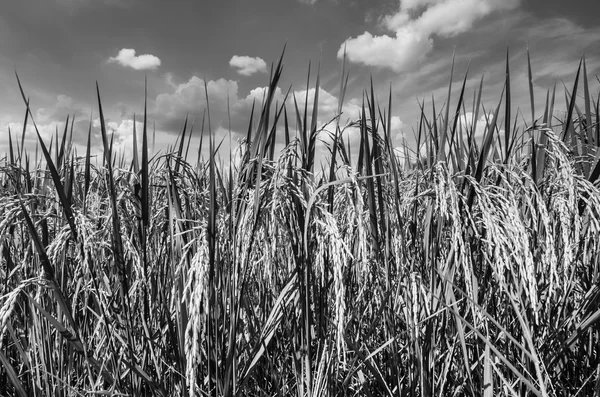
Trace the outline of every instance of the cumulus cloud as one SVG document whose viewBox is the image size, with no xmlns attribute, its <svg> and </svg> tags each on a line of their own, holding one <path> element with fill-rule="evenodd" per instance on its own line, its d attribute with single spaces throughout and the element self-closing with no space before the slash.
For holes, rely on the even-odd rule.
<svg viewBox="0 0 600 397">
<path fill-rule="evenodd" d="M 89 126 L 89 120 L 91 109 L 92 108 L 83 103 L 79 103 L 69 96 L 61 94 L 56 97 L 55 102 L 48 103 L 43 107 L 37 109 L 34 113 L 34 121 L 43 140 L 48 144 L 55 137 L 56 133 L 62 134 L 65 128 L 65 123 L 68 115 L 69 117 L 69 125 L 68 129 L 69 133 L 73 128 L 73 143 L 87 142 L 87 134 Z M 7 117 L 0 119 L 0 128 L 10 129 L 13 135 L 13 140 L 18 138 L 20 142 L 23 124 L 19 115 L 16 119 L 8 114 Z M 26 125 L 25 138 L 25 149 L 35 151 L 35 146 L 38 142 L 37 134 L 31 121 Z M 0 137 L 0 153 L 4 142 Z M 7 139 L 7 134 L 3 136 Z"/>
<path fill-rule="evenodd" d="M 161 60 L 157 57 L 153 55 L 148 54 L 138 55 L 136 57 L 136 51 L 133 49 L 127 49 L 125 48 L 120 50 L 116 57 L 111 57 L 107 60 L 110 64 L 115 62 L 125 67 L 129 67 L 138 70 L 154 69 L 158 68 L 161 64 Z"/>
<path fill-rule="evenodd" d="M 230 148 L 234 150 L 246 135 L 252 103 L 255 101 L 254 128 L 260 115 L 260 109 L 268 88 L 259 86 L 246 92 L 240 92 L 238 84 L 235 80 L 218 79 L 207 81 L 208 93 L 210 105 L 211 131 L 216 134 L 217 142 L 224 138 L 220 155 L 227 155 Z M 157 95 L 150 119 L 156 120 L 157 131 L 164 131 L 164 143 L 157 142 L 157 147 L 163 147 L 174 142 L 173 136 L 181 131 L 185 118 L 189 116 L 189 122 L 195 124 L 191 147 L 197 148 L 199 139 L 203 114 L 206 104 L 204 79 L 195 76 L 184 82 L 175 81 L 175 77 L 167 75 L 165 79 L 169 81 L 170 91 Z M 335 93 L 319 88 L 317 129 L 322 130 L 318 137 L 315 150 L 317 163 L 327 157 L 328 150 L 327 145 L 331 144 L 331 135 L 335 130 L 335 118 L 338 114 L 338 97 Z M 339 120 L 345 142 L 350 145 L 353 158 L 357 155 L 360 139 L 360 129 L 349 122 L 360 119 L 362 99 L 352 98 L 342 104 L 342 114 Z M 295 108 L 296 102 L 302 114 L 307 101 L 308 120 L 310 124 L 314 106 L 315 88 L 294 90 L 288 94 L 286 102 L 291 138 L 297 136 L 297 124 Z M 401 142 L 404 136 L 402 130 L 406 125 L 395 115 L 392 119 L 391 131 L 393 142 Z M 285 134 L 282 118 L 278 122 L 274 148 L 277 154 L 283 147 Z M 276 87 L 273 102 L 281 106 L 286 94 L 280 87 Z M 229 143 L 229 116 L 231 116 L 231 147 Z M 207 147 L 203 147 L 203 155 L 208 156 Z M 209 132 L 205 124 L 204 135 Z M 229 99 L 229 114 L 227 107 Z"/>
<path fill-rule="evenodd" d="M 52 122 L 45 124 L 36 123 L 37 129 L 40 133 L 40 135 L 47 145 L 54 136 L 57 130 L 62 132 L 64 127 L 64 123 L 53 121 Z M 24 145 L 26 150 L 30 152 L 34 151 L 35 147 L 38 143 L 38 139 L 36 131 L 32 123 L 28 123 L 25 130 L 25 138 Z M 20 145 L 21 134 L 23 130 L 23 123 L 19 121 L 15 122 L 9 122 L 5 129 L 11 132 L 13 140 L 17 139 Z M 8 143 L 8 135 L 3 133 L 0 142 L 1 144 Z"/>
<path fill-rule="evenodd" d="M 186 116 L 197 124 L 201 123 L 204 110 L 207 109 L 204 80 L 196 76 L 192 76 L 188 81 L 180 84 L 172 83 L 175 91 L 160 94 L 156 97 L 154 113 L 157 122 L 162 129 L 173 132 L 178 131 L 182 126 Z M 217 80 L 208 80 L 207 85 L 208 95 L 210 103 L 210 114 L 213 129 L 220 124 L 227 126 L 227 102 L 229 97 L 231 111 L 235 111 L 238 100 L 238 82 L 221 78 Z"/>
<path fill-rule="evenodd" d="M 236 68 L 238 74 L 246 76 L 250 76 L 258 72 L 267 73 L 267 66 L 266 62 L 262 59 L 258 57 L 240 56 L 234 55 L 229 62 L 230 66 Z"/>
<path fill-rule="evenodd" d="M 245 106 L 251 106 L 254 101 L 257 106 L 263 103 L 267 96 L 269 87 L 257 87 L 252 89 L 243 101 Z M 283 101 L 284 97 L 283 93 L 280 87 L 276 87 L 275 92 L 273 96 L 273 103 L 280 103 Z M 237 107 L 241 106 L 237 103 Z"/>
<path fill-rule="evenodd" d="M 164 93 L 157 96 L 156 101 L 156 106 L 162 115 L 174 116 L 184 113 L 192 113 L 201 105 L 205 105 L 205 84 L 204 80 L 196 76 L 192 76 L 187 82 L 178 85 L 174 93 Z M 238 88 L 238 82 L 231 80 L 226 80 L 222 78 L 217 80 L 211 80 L 207 82 L 206 87 L 210 102 L 226 102 L 229 94 L 230 97 L 237 98 Z"/>
<path fill-rule="evenodd" d="M 384 35 L 378 36 L 374 36 L 370 33 L 366 32 L 359 36 L 348 40 L 345 45 L 338 51 L 338 57 L 342 58 L 345 47 L 348 59 L 352 62 L 364 64 L 368 66 L 375 66 L 389 68 L 397 72 L 411 70 L 422 62 L 433 46 L 433 40 L 425 35 L 417 31 L 412 26 L 407 26 L 398 30 L 395 37 Z"/>
<path fill-rule="evenodd" d="M 133 119 L 122 119 L 117 121 L 109 120 L 105 120 L 105 124 L 109 137 L 113 142 L 113 150 L 119 157 L 124 153 L 126 159 L 130 160 L 133 156 L 133 133 L 134 123 Z M 143 122 L 138 119 L 135 122 L 135 127 L 138 134 L 140 134 L 143 129 Z M 100 118 L 95 118 L 92 123 L 93 130 L 99 130 L 100 126 Z M 102 149 L 102 144 L 100 138 L 97 145 L 97 149 Z M 138 135 L 138 146 L 140 143 L 141 136 Z"/>
<path fill-rule="evenodd" d="M 392 140 L 393 142 L 397 142 L 405 138 L 403 130 L 404 126 L 404 122 L 397 116 L 392 116 L 391 119 L 391 123 L 390 130 L 392 134 Z"/>
<path fill-rule="evenodd" d="M 38 122 L 36 119 L 36 126 L 43 140 L 48 147 L 51 141 L 56 139 L 56 132 L 61 138 L 65 127 L 65 119 L 61 120 L 51 120 L 44 122 Z M 87 134 L 90 122 L 88 118 L 87 120 L 76 120 L 73 127 L 72 143 L 76 146 L 83 147 L 83 150 L 77 150 L 81 153 L 85 153 L 85 146 L 87 142 Z M 24 150 L 31 154 L 35 153 L 36 147 L 39 143 L 37 133 L 35 128 L 31 122 L 26 125 L 24 141 L 23 144 Z M 2 128 L 6 127 L 6 131 L 10 130 L 12 134 L 13 144 L 18 141 L 21 145 L 21 136 L 23 129 L 23 123 L 19 121 L 15 122 L 9 122 L 6 126 L 2 126 Z M 2 133 L 0 139 L 0 150 L 4 148 L 8 148 L 8 133 Z M 99 131 L 92 129 L 92 142 L 101 142 Z M 69 122 L 68 132 L 70 138 L 70 130 L 72 123 L 72 118 Z"/>
<path fill-rule="evenodd" d="M 467 132 L 471 133 L 474 132 L 476 134 L 474 136 L 477 141 L 481 141 L 483 137 L 488 123 L 492 120 L 493 116 L 492 113 L 480 115 L 479 120 L 473 120 L 474 116 L 473 112 L 466 112 L 465 114 L 460 116 L 458 120 L 465 132 L 465 140 Z M 475 123 L 475 128 L 473 132 L 473 129 L 473 123 Z"/>
<path fill-rule="evenodd" d="M 251 90 L 246 94 L 240 94 L 237 82 L 233 80 L 220 79 L 207 81 L 212 131 L 216 131 L 220 129 L 229 129 L 229 116 L 231 116 L 231 128 L 233 132 L 239 132 L 241 137 L 248 130 L 248 121 L 253 102 L 256 102 L 255 119 L 259 116 L 260 108 L 267 91 L 268 87 L 257 87 Z M 155 119 L 159 130 L 177 133 L 181 130 L 186 116 L 195 125 L 194 132 L 199 133 L 206 102 L 203 79 L 194 76 L 187 81 L 177 84 L 172 77 L 167 76 L 173 88 L 170 92 L 159 94 L 156 98 L 151 118 Z M 338 107 L 338 97 L 320 87 L 319 96 L 318 123 L 319 128 L 330 121 L 336 116 Z M 290 128 L 295 128 L 294 95 L 302 112 L 307 95 L 306 90 L 298 90 L 290 93 L 287 99 L 288 113 L 290 117 Z M 340 122 L 343 127 L 349 120 L 357 120 L 360 115 L 360 101 L 354 100 L 343 104 Z M 272 103 L 281 105 L 285 97 L 285 93 L 277 86 Z M 311 87 L 308 91 L 308 106 L 309 120 L 312 113 L 315 89 Z M 327 129 L 332 131 L 333 123 Z M 277 138 L 283 141 L 283 134 Z M 229 113 L 227 106 L 229 99 Z"/>
<path fill-rule="evenodd" d="M 331 121 L 336 117 L 339 116 L 339 121 L 341 128 L 351 122 L 358 120 L 361 116 L 361 101 L 355 98 L 346 101 L 342 104 L 341 115 L 338 114 L 339 98 L 320 87 L 318 102 L 318 129 L 327 123 L 332 122 L 325 129 L 330 132 L 335 131 L 335 122 Z M 293 97 L 294 95 L 300 109 L 303 111 L 306 99 L 308 97 L 308 102 L 307 109 L 309 117 L 311 116 L 314 108 L 314 102 L 315 88 L 308 89 L 308 95 L 306 90 L 295 91 L 289 100 L 290 105 L 294 106 Z"/>
<path fill-rule="evenodd" d="M 89 114 L 89 108 L 87 111 L 82 106 L 78 104 L 69 96 L 60 94 L 56 98 L 56 103 L 46 107 L 38 109 L 36 113 L 36 122 L 44 124 L 53 121 L 65 121 L 67 116 L 80 118 L 81 114 Z"/>
<path fill-rule="evenodd" d="M 420 65 L 427 55 L 432 50 L 435 37 L 451 37 L 471 30 L 476 22 L 494 12 L 513 10 L 519 6 L 520 0 L 402 0 L 398 12 L 383 18 L 381 25 L 393 34 L 376 36 L 368 32 L 346 41 L 338 51 L 338 58 L 342 57 L 346 48 L 348 59 L 353 62 L 373 66 L 388 68 L 398 72 L 409 71 Z"/>
</svg>

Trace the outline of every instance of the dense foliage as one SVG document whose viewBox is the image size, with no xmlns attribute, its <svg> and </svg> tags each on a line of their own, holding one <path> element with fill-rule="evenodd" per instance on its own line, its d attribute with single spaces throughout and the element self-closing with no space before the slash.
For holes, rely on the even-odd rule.
<svg viewBox="0 0 600 397">
<path fill-rule="evenodd" d="M 531 89 L 531 116 L 520 128 L 511 111 L 509 72 L 497 106 L 487 116 L 482 137 L 476 135 L 477 121 L 483 114 L 480 85 L 471 107 L 473 121 L 465 124 L 465 82 L 453 109 L 423 111 L 416 138 L 419 149 L 410 154 L 409 147 L 394 148 L 390 132 L 392 99 L 380 108 L 371 87 L 365 98 L 361 117 L 348 127 L 360 130 L 359 146 L 352 148 L 338 120 L 331 135 L 317 126 L 318 106 L 311 113 L 289 101 L 275 105 L 273 98 L 282 70 L 281 59 L 272 72 L 268 95 L 253 114 L 239 160 L 223 166 L 212 155 L 193 164 L 186 160 L 190 135 L 185 126 L 175 146 L 164 155 L 149 154 L 145 116 L 143 131 L 134 131 L 135 152 L 131 163 L 113 152 L 97 91 L 105 158 L 102 166 L 94 167 L 89 156 L 76 157 L 68 127 L 50 150 L 39 138 L 40 159 L 32 159 L 17 137 L 0 170 L 0 394 L 10 396 L 153 395 L 299 395 L 600 395 L 600 287 L 600 186 L 598 99 L 591 96 L 583 59 L 562 118 L 555 118 L 555 92 L 549 90 L 543 114 L 537 117 Z M 315 170 L 315 142 L 323 137 L 329 150 L 325 168 Z M 203 140 L 213 154 L 217 148 L 208 127 Z M 276 133 L 284 137 L 285 149 L 275 154 Z M 340 103 L 344 101 L 346 74 L 342 68 Z"/>
</svg>

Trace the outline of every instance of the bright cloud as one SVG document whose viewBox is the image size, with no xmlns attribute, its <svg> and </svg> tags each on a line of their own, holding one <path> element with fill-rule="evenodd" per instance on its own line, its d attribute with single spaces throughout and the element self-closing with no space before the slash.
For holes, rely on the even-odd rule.
<svg viewBox="0 0 600 397">
<path fill-rule="evenodd" d="M 192 76 L 189 81 L 178 85 L 174 93 L 166 93 L 158 95 L 156 99 L 156 106 L 160 113 L 165 115 L 174 116 L 188 113 L 192 113 L 197 110 L 200 104 L 205 105 L 206 101 L 205 84 L 204 80 L 196 76 Z M 226 80 L 222 78 L 217 80 L 211 80 L 207 82 L 206 88 L 210 102 L 226 103 L 228 95 L 233 98 L 237 98 L 238 86 L 237 82 L 232 80 Z"/>
<path fill-rule="evenodd" d="M 230 66 L 236 68 L 238 73 L 245 76 L 250 76 L 258 72 L 267 73 L 267 66 L 266 62 L 262 59 L 258 57 L 240 56 L 234 55 L 229 62 Z"/>
<path fill-rule="evenodd" d="M 474 23 L 493 12 L 510 10 L 518 7 L 519 3 L 517 0 L 446 0 L 429 7 L 423 14 L 414 21 L 416 29 L 426 34 L 436 34 L 444 37 L 448 37 L 463 33 L 471 29 Z"/>
<path fill-rule="evenodd" d="M 419 66 L 433 47 L 434 36 L 449 37 L 469 31 L 477 21 L 494 12 L 512 10 L 518 7 L 520 0 L 401 0 L 399 11 L 395 14 L 386 16 L 383 20 L 383 26 L 394 34 L 374 36 L 368 31 L 357 37 L 348 39 L 341 47 L 338 53 L 338 58 L 342 57 L 346 48 L 348 59 L 353 62 L 368 65 L 388 68 L 398 72 L 409 71 Z"/>
<path fill-rule="evenodd" d="M 257 106 L 263 103 L 267 96 L 269 87 L 258 87 L 253 89 L 252 89 L 245 99 L 244 101 L 246 106 L 251 106 L 254 101 Z M 273 102 L 281 103 L 284 97 L 282 91 L 280 87 L 276 87 L 273 97 Z"/>
<path fill-rule="evenodd" d="M 160 127 L 167 131 L 177 131 L 182 127 L 185 117 L 189 116 L 191 121 L 200 124 L 202 120 L 204 110 L 207 109 L 205 87 L 204 80 L 196 76 L 192 76 L 187 82 L 176 84 L 171 81 L 175 92 L 159 94 L 156 98 L 154 113 Z M 238 82 L 221 78 L 217 80 L 208 80 L 207 85 L 208 96 L 210 103 L 210 112 L 212 128 L 220 124 L 227 125 L 227 103 L 229 98 L 230 108 L 234 115 L 238 98 Z"/>
<path fill-rule="evenodd" d="M 486 129 L 487 124 L 491 121 L 493 117 L 492 113 L 480 115 L 479 120 L 473 120 L 474 116 L 473 112 L 467 112 L 459 117 L 459 122 L 463 129 L 465 129 L 465 140 L 467 131 L 472 134 L 473 130 L 473 124 L 475 121 L 475 139 L 479 141 L 482 139 Z"/>
<path fill-rule="evenodd" d="M 133 157 L 133 127 L 134 121 L 131 119 L 123 119 L 119 121 L 106 121 L 106 127 L 109 139 L 113 138 L 113 151 L 119 155 L 125 154 L 125 158 L 129 160 Z M 138 134 L 138 146 L 141 141 L 141 133 L 143 130 L 143 122 L 138 119 L 135 123 L 135 127 Z M 100 128 L 100 120 L 97 118 L 93 120 L 93 126 L 96 130 Z"/>
<path fill-rule="evenodd" d="M 389 68 L 397 72 L 411 70 L 422 62 L 433 46 L 433 40 L 410 27 L 404 27 L 398 30 L 395 37 L 384 35 L 378 36 L 374 36 L 370 33 L 366 32 L 359 36 L 348 40 L 338 53 L 340 59 L 343 55 L 345 47 L 348 59 L 352 62 L 357 63 L 361 63 L 368 66 L 375 66 Z"/>
<path fill-rule="evenodd" d="M 391 119 L 391 125 L 390 129 L 392 133 L 392 140 L 395 141 L 404 138 L 404 133 L 402 130 L 404 126 L 404 124 L 400 117 L 396 116 L 392 116 Z"/>
<path fill-rule="evenodd" d="M 161 60 L 157 57 L 153 55 L 147 54 L 140 55 L 136 56 L 136 51 L 133 49 L 124 49 L 126 48 L 120 50 L 116 57 L 110 57 L 108 60 L 109 64 L 115 62 L 120 64 L 121 66 L 128 67 L 138 70 L 154 69 L 158 68 L 161 64 Z"/>
<path fill-rule="evenodd" d="M 319 92 L 318 105 L 318 113 L 320 117 L 326 118 L 328 117 L 333 118 L 336 114 L 338 106 L 338 98 L 320 87 Z M 306 98 L 308 97 L 308 104 L 307 108 L 309 113 L 312 113 L 315 93 L 315 88 L 310 88 L 308 91 L 308 95 L 306 90 L 295 91 L 293 94 L 298 104 L 299 108 L 304 109 Z M 290 100 L 291 104 L 293 100 L 292 97 Z M 322 120 L 325 122 L 330 120 Z"/>
<path fill-rule="evenodd" d="M 172 77 L 167 76 L 173 91 L 160 94 L 156 98 L 151 118 L 156 119 L 158 129 L 163 131 L 176 132 L 180 131 L 187 115 L 190 122 L 195 124 L 194 131 L 199 132 L 202 119 L 206 105 L 206 100 L 204 80 L 195 76 L 184 82 L 178 84 L 174 82 Z M 233 80 L 219 79 L 207 81 L 208 95 L 210 103 L 210 113 L 212 132 L 224 127 L 227 131 L 229 127 L 229 116 L 231 116 L 231 129 L 235 132 L 245 133 L 248 128 L 248 122 L 253 102 L 255 102 L 255 120 L 260 114 L 260 108 L 267 91 L 267 87 L 256 87 L 244 95 L 239 94 L 238 82 Z M 318 124 L 319 128 L 331 121 L 337 115 L 338 105 L 338 97 L 320 87 L 319 93 Z M 295 127 L 294 95 L 301 112 L 303 112 L 307 94 L 306 90 L 299 90 L 288 93 L 287 102 L 287 108 L 291 128 Z M 342 116 L 340 120 L 342 127 L 349 121 L 356 121 L 360 116 L 360 103 L 356 100 L 345 102 L 342 107 Z M 285 97 L 285 93 L 278 86 L 274 92 L 273 104 L 278 103 L 280 107 Z M 312 114 L 315 89 L 308 89 L 308 104 L 307 108 L 310 120 Z M 328 126 L 328 130 L 332 129 L 335 123 Z M 282 134 L 278 139 L 284 139 Z"/>
<path fill-rule="evenodd" d="M 70 135 L 72 127 L 72 138 L 74 144 L 83 143 L 87 143 L 87 135 L 89 126 L 90 108 L 69 96 L 61 94 L 57 96 L 55 102 L 50 103 L 43 107 L 33 111 L 33 119 L 41 136 L 47 145 L 57 132 L 61 135 L 65 129 L 65 123 L 68 115 L 69 119 L 68 131 Z M 23 129 L 23 124 L 20 120 L 9 117 L 1 121 L 0 128 L 5 128 L 11 130 L 13 140 L 18 139 L 20 142 Z M 30 119 L 27 125 L 25 133 L 25 149 L 35 151 L 35 146 L 39 140 L 34 126 Z M 4 134 L 5 139 L 0 138 L 0 152 L 7 139 L 7 134 Z"/>
</svg>

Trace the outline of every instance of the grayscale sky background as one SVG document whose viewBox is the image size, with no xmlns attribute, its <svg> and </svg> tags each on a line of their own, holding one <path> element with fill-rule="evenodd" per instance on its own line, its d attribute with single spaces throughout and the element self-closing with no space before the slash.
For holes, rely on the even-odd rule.
<svg viewBox="0 0 600 397">
<path fill-rule="evenodd" d="M 99 84 L 106 116 L 118 146 L 130 151 L 134 113 L 140 122 L 144 101 L 144 76 L 148 79 L 148 118 L 156 124 L 156 151 L 174 143 L 187 114 L 194 121 L 197 140 L 204 106 L 204 78 L 208 81 L 212 126 L 219 138 L 228 135 L 227 101 L 229 97 L 233 141 L 245 135 L 253 98 L 260 100 L 268 80 L 271 63 L 276 61 L 287 42 L 281 91 L 285 93 L 290 86 L 302 105 L 310 59 L 313 66 L 312 88 L 317 64 L 321 62 L 320 122 L 324 123 L 334 116 L 339 93 L 341 54 L 347 47 L 350 76 L 341 122 L 358 117 L 358 107 L 372 75 L 377 95 L 383 103 L 392 84 L 394 141 L 399 145 L 403 138 L 414 143 L 413 131 L 418 121 L 420 100 L 430 109 L 432 95 L 439 109 L 445 101 L 454 48 L 456 52 L 454 102 L 469 61 L 468 99 L 485 72 L 483 103 L 490 110 L 498 101 L 505 74 L 505 56 L 509 47 L 514 103 L 529 121 L 526 50 L 530 48 L 537 108 L 543 106 L 546 91 L 555 84 L 572 86 L 580 57 L 585 53 L 593 95 L 598 93 L 600 65 L 600 2 L 596 0 L 316 0 L 5 0 L 0 8 L 0 158 L 7 150 L 8 130 L 20 136 L 25 109 L 14 74 L 17 70 L 41 133 L 48 142 L 56 129 L 62 130 L 67 115 L 76 116 L 74 143 L 84 146 L 91 116 L 96 148 L 100 149 L 95 82 Z M 27 146 L 33 147 L 36 137 L 30 129 L 27 134 Z"/>
</svg>

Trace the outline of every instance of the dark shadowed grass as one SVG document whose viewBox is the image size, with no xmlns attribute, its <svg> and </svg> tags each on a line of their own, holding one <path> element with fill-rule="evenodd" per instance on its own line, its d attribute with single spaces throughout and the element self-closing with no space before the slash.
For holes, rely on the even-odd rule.
<svg viewBox="0 0 600 397">
<path fill-rule="evenodd" d="M 359 119 L 344 127 L 336 117 L 332 134 L 319 127 L 317 107 L 299 106 L 295 96 L 275 104 L 275 92 L 283 70 L 283 56 L 273 68 L 264 100 L 252 107 L 246 138 L 240 145 L 240 161 L 223 164 L 216 156 L 220 143 L 215 140 L 208 107 L 201 127 L 200 154 L 206 145 L 211 155 L 192 165 L 186 160 L 193 131 L 185 120 L 176 144 L 167 154 L 151 155 L 145 102 L 142 131 L 133 131 L 135 152 L 129 165 L 122 153 L 113 153 L 112 137 L 106 130 L 99 87 L 97 93 L 104 158 L 98 168 L 91 161 L 91 121 L 85 157 L 77 157 L 72 142 L 72 119 L 47 147 L 36 127 L 25 92 L 21 89 L 26 111 L 21 139 L 9 132 L 10 146 L 0 172 L 0 394 L 9 396 L 142 395 L 296 395 L 301 396 L 342 395 L 600 395 L 599 319 L 600 223 L 599 103 L 582 57 L 573 88 L 565 90 L 567 113 L 558 119 L 555 114 L 556 88 L 546 94 L 543 114 L 537 115 L 532 85 L 535 70 L 527 59 L 531 117 L 521 116 L 512 103 L 510 66 L 507 60 L 505 85 L 491 113 L 482 106 L 483 77 L 469 104 L 465 74 L 458 97 L 452 98 L 453 65 L 444 107 L 422 108 L 414 148 L 392 142 L 392 98 L 379 102 L 372 82 L 365 92 Z M 42 159 L 23 150 L 28 122 L 35 128 Z M 342 64 L 338 113 L 342 108 L 349 75 Z M 356 128 L 360 137 L 354 158 L 346 128 Z M 324 140 L 328 155 L 319 165 L 316 150 L 318 138 Z M 277 133 L 284 135 L 285 147 L 279 154 L 275 150 Z M 318 103 L 320 78 L 317 70 L 313 103 Z M 483 130 L 476 125 L 481 113 L 487 116 Z M 470 124 L 462 122 L 468 108 L 473 114 Z M 309 68 L 307 94 L 312 82 Z"/>
</svg>

